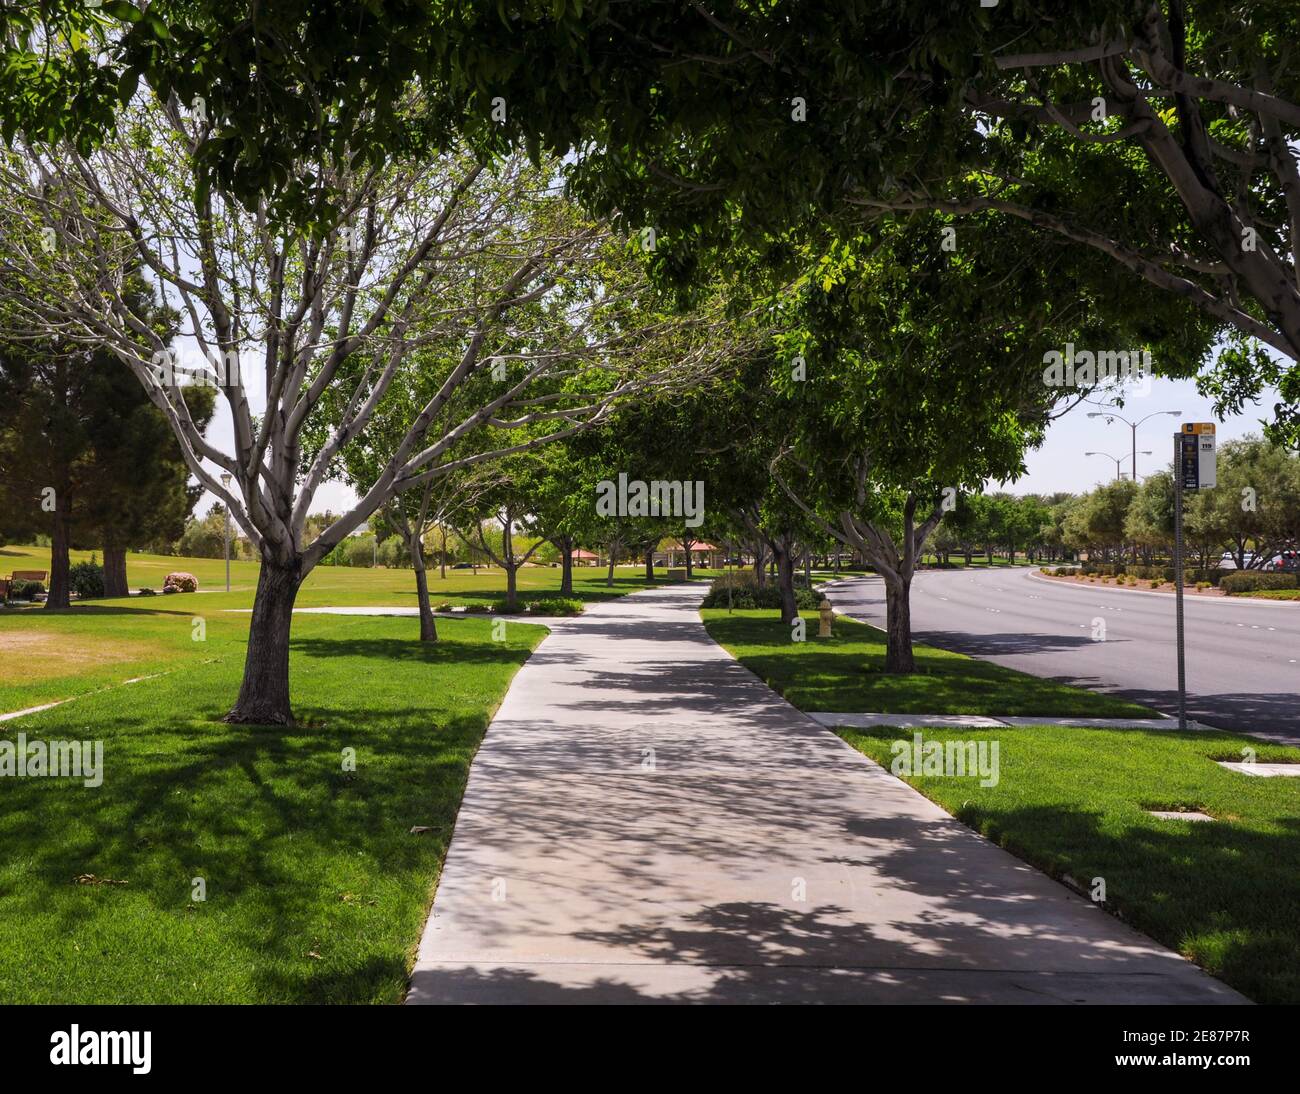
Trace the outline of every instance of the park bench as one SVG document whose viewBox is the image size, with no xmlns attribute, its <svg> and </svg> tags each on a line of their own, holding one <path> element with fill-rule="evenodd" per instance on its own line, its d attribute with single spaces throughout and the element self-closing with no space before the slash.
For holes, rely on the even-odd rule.
<svg viewBox="0 0 1300 1094">
<path fill-rule="evenodd" d="M 49 573 L 45 571 L 30 571 L 16 570 L 7 579 L 0 579 L 0 604 L 8 600 L 15 585 L 20 582 L 36 581 L 44 584 Z"/>
</svg>

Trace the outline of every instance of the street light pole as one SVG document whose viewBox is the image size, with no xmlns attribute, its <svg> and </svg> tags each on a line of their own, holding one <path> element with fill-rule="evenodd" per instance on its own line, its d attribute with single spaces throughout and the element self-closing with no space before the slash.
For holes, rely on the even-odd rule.
<svg viewBox="0 0 1300 1094">
<path fill-rule="evenodd" d="M 1131 431 L 1132 465 L 1133 482 L 1137 482 L 1136 461 L 1136 456 L 1139 452 L 1136 448 L 1136 431 L 1139 426 L 1149 419 L 1157 416 L 1166 415 L 1178 418 L 1183 413 L 1179 410 L 1172 410 L 1155 412 L 1135 421 L 1130 420 L 1116 413 L 1112 409 L 1088 412 L 1088 418 L 1102 417 L 1119 420 L 1130 426 Z M 1148 451 L 1144 450 L 1142 454 L 1152 454 Z"/>
<path fill-rule="evenodd" d="M 1102 452 L 1089 451 L 1084 453 L 1085 456 L 1100 455 L 1110 459 L 1116 463 L 1116 481 L 1120 481 L 1124 478 L 1120 469 L 1123 460 L 1129 456 L 1117 457 L 1110 454 Z M 1143 450 L 1141 453 L 1147 455 L 1152 454 L 1151 450 Z M 1136 475 L 1134 474 L 1133 478 L 1136 483 Z M 1135 450 L 1134 455 L 1134 460 L 1137 453 Z"/>
<path fill-rule="evenodd" d="M 1103 456 L 1112 460 L 1115 464 L 1115 480 L 1119 482 L 1122 477 L 1120 467 L 1123 457 L 1118 458 L 1110 454 L 1096 451 L 1085 451 L 1084 456 Z"/>
<path fill-rule="evenodd" d="M 226 592 L 230 593 L 231 589 L 230 564 L 230 515 L 228 503 L 223 506 L 225 516 L 224 527 L 225 573 Z M 232 477 L 230 473 L 222 473 L 221 480 L 223 485 L 228 491 Z"/>
</svg>

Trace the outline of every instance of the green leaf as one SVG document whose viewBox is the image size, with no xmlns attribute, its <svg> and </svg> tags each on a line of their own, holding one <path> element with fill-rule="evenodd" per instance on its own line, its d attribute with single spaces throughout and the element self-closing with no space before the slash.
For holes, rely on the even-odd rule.
<svg viewBox="0 0 1300 1094">
<path fill-rule="evenodd" d="M 102 5 L 101 10 L 114 18 L 127 22 L 135 23 L 140 21 L 145 16 L 142 11 L 124 0 L 109 0 Z"/>
</svg>

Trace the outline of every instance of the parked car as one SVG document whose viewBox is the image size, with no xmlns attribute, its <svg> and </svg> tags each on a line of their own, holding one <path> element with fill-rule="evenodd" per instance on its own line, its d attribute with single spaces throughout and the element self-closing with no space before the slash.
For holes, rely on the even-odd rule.
<svg viewBox="0 0 1300 1094">
<path fill-rule="evenodd" d="M 1295 572 L 1300 570 L 1300 553 L 1295 550 L 1285 550 L 1277 554 L 1262 568 L 1268 571 L 1287 572 Z"/>
<path fill-rule="evenodd" d="M 1274 555 L 1261 564 L 1256 552 L 1246 552 L 1243 557 L 1244 569 L 1255 569 L 1267 572 L 1293 572 L 1300 571 L 1300 553 L 1292 549 L 1288 549 Z M 1234 570 L 1238 568 L 1234 554 L 1230 552 L 1224 552 L 1219 561 L 1218 568 L 1225 570 Z"/>
</svg>

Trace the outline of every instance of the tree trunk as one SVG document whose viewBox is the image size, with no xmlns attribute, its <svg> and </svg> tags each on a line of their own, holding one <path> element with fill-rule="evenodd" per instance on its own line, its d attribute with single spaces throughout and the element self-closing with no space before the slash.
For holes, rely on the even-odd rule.
<svg viewBox="0 0 1300 1094">
<path fill-rule="evenodd" d="M 428 584 L 425 558 L 423 552 L 422 536 L 416 534 L 409 545 L 416 582 L 417 601 L 420 620 L 420 641 L 430 643 L 437 642 L 438 638 L 436 626 L 436 620 L 431 607 Z"/>
<path fill-rule="evenodd" d="M 797 603 L 794 588 L 795 561 L 788 545 L 780 544 L 773 547 L 778 573 L 778 585 L 781 603 L 782 623 L 791 624 L 798 616 Z"/>
<path fill-rule="evenodd" d="M 560 596 L 573 596 L 573 545 L 571 537 L 563 537 L 559 540 L 555 541 L 561 552 L 562 575 L 560 589 Z"/>
<path fill-rule="evenodd" d="M 645 580 L 648 582 L 654 582 L 655 578 L 653 562 L 654 548 L 648 548 L 645 554 Z"/>
<path fill-rule="evenodd" d="M 689 581 L 693 575 L 693 566 L 692 553 L 691 549 L 696 541 L 692 540 L 683 540 L 682 545 L 685 551 L 685 564 L 686 576 Z"/>
<path fill-rule="evenodd" d="M 226 722 L 275 725 L 288 725 L 293 723 L 289 683 L 289 647 L 293 608 L 302 579 L 300 559 L 287 566 L 262 560 L 251 620 L 243 680 L 236 704 L 225 718 Z"/>
<path fill-rule="evenodd" d="M 766 581 L 766 553 L 764 548 L 760 542 L 756 548 L 754 565 L 755 585 L 759 588 L 764 588 Z"/>
<path fill-rule="evenodd" d="M 506 571 L 507 584 L 506 601 L 506 611 L 514 613 L 517 609 L 517 576 L 518 566 L 508 559 L 504 567 Z"/>
<path fill-rule="evenodd" d="M 110 545 L 106 542 L 103 548 L 103 561 L 105 588 L 105 597 L 113 598 L 128 597 L 130 593 L 127 577 L 125 548 Z"/>
<path fill-rule="evenodd" d="M 69 551 L 69 520 L 64 505 L 65 491 L 57 491 L 51 539 L 51 567 L 45 608 L 51 610 L 70 608 Z"/>
<path fill-rule="evenodd" d="M 892 674 L 909 674 L 915 671 L 910 624 L 910 577 L 882 574 L 886 591 L 887 619 L 887 649 L 885 672 Z"/>
<path fill-rule="evenodd" d="M 446 576 L 447 548 L 447 535 L 446 530 L 444 527 L 441 532 L 440 572 L 440 579 L 445 580 Z"/>
<path fill-rule="evenodd" d="M 612 587 L 614 583 L 615 557 L 615 545 L 611 544 L 608 551 L 608 562 L 606 583 L 607 587 Z"/>
</svg>

